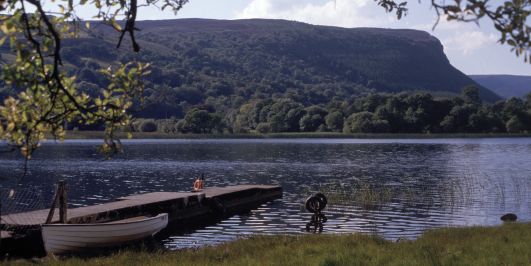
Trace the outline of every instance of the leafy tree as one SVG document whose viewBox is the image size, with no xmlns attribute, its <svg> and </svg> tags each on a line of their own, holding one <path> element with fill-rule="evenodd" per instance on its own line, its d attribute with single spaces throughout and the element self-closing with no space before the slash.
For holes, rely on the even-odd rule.
<svg viewBox="0 0 531 266">
<path fill-rule="evenodd" d="M 325 119 L 326 123 L 328 129 L 336 132 L 340 131 L 343 127 L 344 118 L 342 113 L 338 111 L 335 111 L 328 114 Z"/>
<path fill-rule="evenodd" d="M 173 134 L 177 133 L 177 128 L 176 126 L 178 122 L 178 120 L 174 118 L 169 118 L 171 119 L 164 119 L 156 121 L 157 123 L 157 131 L 163 132 L 164 133 Z"/>
<path fill-rule="evenodd" d="M 313 105 L 311 106 L 306 108 L 305 110 L 307 114 L 312 115 L 318 115 L 322 117 L 326 116 L 328 113 L 328 111 L 321 107 L 317 105 Z"/>
<path fill-rule="evenodd" d="M 357 113 L 353 114 L 346 119 L 344 128 L 342 132 L 349 133 L 384 133 L 389 131 L 389 124 L 387 120 L 378 120 L 373 118 L 373 113 L 364 111 L 364 112 Z"/>
<path fill-rule="evenodd" d="M 312 115 L 310 114 L 306 114 L 306 115 L 302 117 L 299 123 L 300 123 L 300 128 L 302 131 L 309 132 L 313 132 L 317 130 L 324 122 L 324 121 L 323 117 L 317 114 Z"/>
<path fill-rule="evenodd" d="M 521 133 L 525 128 L 524 123 L 522 123 L 522 122 L 518 116 L 513 116 L 508 120 L 506 124 L 507 132 L 510 133 Z"/>
<path fill-rule="evenodd" d="M 383 120 L 387 120 L 390 124 L 390 132 L 404 132 L 408 129 L 404 120 L 404 111 L 407 107 L 407 103 L 403 99 L 402 95 L 394 95 L 393 97 L 389 97 L 386 101 L 385 104 L 381 105 L 376 109 L 375 116 L 379 119 Z"/>
<path fill-rule="evenodd" d="M 302 108 L 301 104 L 297 103 L 290 99 L 277 99 L 279 100 L 262 102 L 262 108 L 260 114 L 259 122 L 269 122 L 271 127 L 272 132 L 279 132 L 298 131 L 299 126 L 298 123 L 298 119 L 303 115 Z"/>
<path fill-rule="evenodd" d="M 286 125 L 287 126 L 286 131 L 290 132 L 294 132 L 299 131 L 300 122 L 299 122 L 305 115 L 306 111 L 304 110 L 302 106 L 297 106 L 292 109 L 290 109 L 286 115 L 285 119 Z"/>
<path fill-rule="evenodd" d="M 461 96 L 465 103 L 470 104 L 480 105 L 481 101 L 478 88 L 473 86 L 469 87 L 467 87 L 463 88 L 461 95 Z"/>
<path fill-rule="evenodd" d="M 194 108 L 188 112 L 183 120 L 185 122 L 178 124 L 178 128 L 182 133 L 190 132 L 199 134 L 200 133 L 206 133 L 221 132 L 224 128 L 221 120 L 221 116 L 215 113 L 211 113 L 206 110 L 202 109 Z"/>
<path fill-rule="evenodd" d="M 179 117 L 179 118 L 183 116 L 183 108 L 177 104 L 179 101 L 176 91 L 168 86 L 164 85 L 160 86 L 156 85 L 153 90 L 150 90 L 149 96 L 145 97 L 144 102 L 138 106 L 135 106 L 132 111 L 135 115 L 135 117 L 147 117 L 160 119 L 161 118 Z"/>
<path fill-rule="evenodd" d="M 469 115 L 468 128 L 470 132 L 479 132 L 483 133 L 496 132 L 500 132 L 504 127 L 503 123 L 496 117 L 490 112 L 484 108 L 482 108 L 476 113 Z"/>
<path fill-rule="evenodd" d="M 512 97 L 506 101 L 502 110 L 502 113 L 506 119 L 510 119 L 514 116 L 523 116 L 526 110 L 524 101 L 520 98 Z"/>
<path fill-rule="evenodd" d="M 141 50 L 135 38 L 135 23 L 138 5 L 137 0 L 125 1 L 82 1 L 74 5 L 72 1 L 65 5 L 59 3 L 60 13 L 46 12 L 42 1 L 38 0 L 15 0 L 11 1 L 0 1 L 0 11 L 6 14 L 0 16 L 0 45 L 7 41 L 15 57 L 13 62 L 3 65 L 2 79 L 6 85 L 24 89 L 17 95 L 8 96 L 0 108 L 0 138 L 5 139 L 11 145 L 18 147 L 27 160 L 48 132 L 60 139 L 64 138 L 65 131 L 64 122 L 75 122 L 83 124 L 102 123 L 105 127 L 105 135 L 102 150 L 107 153 L 117 152 L 120 143 L 115 141 L 115 132 L 117 128 L 125 128 L 130 122 L 131 116 L 126 112 L 133 104 L 133 100 L 141 96 L 144 88 L 141 78 L 148 73 L 148 65 L 139 63 L 127 63 L 123 65 L 102 69 L 100 73 L 108 79 L 107 85 L 99 96 L 93 97 L 81 92 L 76 85 L 76 76 L 68 73 L 63 65 L 61 49 L 63 38 L 76 37 L 77 30 L 72 29 L 78 20 L 75 10 L 81 5 L 94 5 L 97 10 L 96 18 L 102 19 L 120 32 L 118 47 L 127 33 L 134 51 Z M 148 2 L 148 5 L 163 4 L 177 12 L 187 0 L 157 0 Z M 122 15 L 125 19 L 124 28 L 115 20 Z"/>
<path fill-rule="evenodd" d="M 324 118 L 327 114 L 326 110 L 319 106 L 314 105 L 305 109 L 305 115 L 301 118 L 299 122 L 300 128 L 302 131 L 311 132 L 316 131 L 319 127 L 325 123 L 325 119 Z"/>
<path fill-rule="evenodd" d="M 198 104 L 202 102 L 204 98 L 202 92 L 198 89 L 194 87 L 186 86 L 181 86 L 183 87 L 178 87 L 173 89 L 175 94 L 176 100 L 179 101 L 184 101 L 190 104 Z"/>
<path fill-rule="evenodd" d="M 476 112 L 477 108 L 473 105 L 468 104 L 466 105 L 458 106 L 454 106 L 451 110 L 449 114 L 445 117 L 441 123 L 441 126 L 445 132 L 469 132 L 469 117 Z"/>
<path fill-rule="evenodd" d="M 236 116 L 233 126 L 235 132 L 242 133 L 248 132 L 251 128 L 255 128 L 256 126 L 256 120 L 255 104 L 251 103 L 246 103 L 242 105 L 241 105 Z"/>
<path fill-rule="evenodd" d="M 185 119 L 182 119 L 178 121 L 175 126 L 176 130 L 177 131 L 182 133 L 186 133 L 190 132 L 190 130 L 187 123 Z"/>
<path fill-rule="evenodd" d="M 364 98 L 363 97 L 363 101 L 357 102 L 355 103 L 357 107 L 358 110 L 371 112 L 375 112 L 378 106 L 384 104 L 387 99 L 386 95 L 382 94 L 371 94 Z"/>
<path fill-rule="evenodd" d="M 263 123 L 259 123 L 256 128 L 256 131 L 263 134 L 263 133 L 267 133 L 271 132 L 271 125 L 268 123 L 261 122 Z"/>
<path fill-rule="evenodd" d="M 157 125 L 154 120 L 150 119 L 147 119 L 143 121 L 140 126 L 140 131 L 143 132 L 156 132 L 157 130 Z"/>
<path fill-rule="evenodd" d="M 431 132 L 442 132 L 441 125 L 441 123 L 445 117 L 450 111 L 452 108 L 452 101 L 449 99 L 440 99 L 435 101 L 434 100 L 432 110 L 430 110 L 431 118 L 430 125 L 431 123 L 431 129 L 430 127 Z"/>
<path fill-rule="evenodd" d="M 441 120 L 440 126 L 443 132 L 447 133 L 456 132 L 457 124 L 458 124 L 456 121 L 456 117 L 452 115 L 446 115 L 442 121 Z"/>
<path fill-rule="evenodd" d="M 272 116 L 269 123 L 271 130 L 271 132 L 282 132 L 285 130 L 286 126 L 284 122 L 284 118 L 280 115 L 275 115 L 273 116 Z"/>
</svg>

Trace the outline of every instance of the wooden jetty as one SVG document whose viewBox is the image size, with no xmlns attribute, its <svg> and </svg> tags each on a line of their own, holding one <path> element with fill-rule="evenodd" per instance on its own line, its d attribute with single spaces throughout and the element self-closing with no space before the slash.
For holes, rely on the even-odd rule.
<svg viewBox="0 0 531 266">
<path fill-rule="evenodd" d="M 237 213 L 251 210 L 266 202 L 282 197 L 282 187 L 273 185 L 239 185 L 235 186 L 206 188 L 198 192 L 156 192 L 132 195 L 116 199 L 116 201 L 90 206 L 68 209 L 63 213 L 67 213 L 66 222 L 76 224 L 109 222 L 138 216 L 149 215 L 154 216 L 160 213 L 168 213 L 169 225 L 164 234 L 176 231 L 184 231 L 196 228 L 202 225 L 206 225 Z M 60 212 L 56 209 L 52 216 L 48 217 L 51 210 L 46 209 L 6 215 L 1 216 L 0 228 L 2 239 L 0 247 L 0 254 L 17 254 L 21 256 L 38 256 L 45 255 L 41 235 L 41 227 L 49 217 L 51 223 L 58 223 L 60 219 Z"/>
<path fill-rule="evenodd" d="M 181 222 L 191 219 L 202 218 L 206 219 L 228 215 L 247 210 L 274 199 L 282 197 L 282 190 L 281 186 L 263 185 L 239 185 L 235 186 L 206 188 L 199 192 L 155 192 L 128 196 L 119 198 L 115 201 L 91 206 L 68 209 L 67 223 L 95 223 L 106 222 L 143 215 L 156 215 L 160 213 L 168 213 L 170 223 Z M 1 217 L 2 230 L 10 230 L 34 228 L 38 229 L 46 220 L 50 210 L 45 209 L 28 212 L 5 215 Z M 55 211 L 51 223 L 59 222 L 59 212 Z"/>
</svg>

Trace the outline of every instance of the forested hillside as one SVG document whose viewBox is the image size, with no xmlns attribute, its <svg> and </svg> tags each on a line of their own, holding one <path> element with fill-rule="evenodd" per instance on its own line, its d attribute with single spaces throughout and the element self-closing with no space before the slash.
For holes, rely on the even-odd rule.
<svg viewBox="0 0 531 266">
<path fill-rule="evenodd" d="M 332 130 L 343 131 L 343 121 L 356 112 L 378 113 L 377 107 L 394 97 L 414 106 L 401 106 L 393 115 L 409 115 L 413 120 L 427 112 L 438 113 L 429 126 L 415 127 L 415 131 L 455 131 L 461 129 L 441 126 L 441 122 L 451 109 L 461 103 L 449 104 L 434 99 L 440 97 L 449 99 L 459 94 L 464 87 L 475 86 L 481 100 L 493 103 L 501 97 L 482 87 L 451 65 L 443 52 L 443 47 L 437 39 L 423 31 L 368 28 L 351 29 L 310 25 L 303 23 L 279 20 L 234 20 L 181 19 L 137 22 L 137 39 L 142 49 L 138 54 L 132 53 L 130 43 L 124 43 L 120 49 L 115 49 L 118 35 L 108 26 L 93 22 L 90 28 L 81 27 L 80 38 L 65 40 L 63 50 L 65 66 L 78 77 L 78 86 L 87 93 L 97 95 L 106 82 L 97 71 L 115 63 L 136 60 L 152 63 L 152 73 L 148 78 L 144 101 L 135 105 L 133 112 L 137 118 L 156 119 L 170 123 L 164 127 L 183 132 L 208 132 L 219 131 L 240 132 L 257 131 L 266 132 Z M 414 131 L 406 124 L 395 127 L 391 124 L 367 131 L 397 132 Z M 328 127 L 325 119 L 341 120 L 341 124 Z M 3 46 L 1 56 L 9 60 L 9 49 Z M 379 115 L 374 120 L 384 123 L 385 116 Z M 434 105 L 424 106 L 426 96 Z M 0 96 L 14 92 L 4 88 Z M 408 95 L 422 99 L 420 104 Z M 390 93 L 407 92 L 396 96 Z M 498 130 L 504 131 L 505 127 L 497 126 Z"/>
<path fill-rule="evenodd" d="M 315 104 L 329 99 L 334 96 L 349 97 L 370 90 L 393 92 L 408 90 L 421 90 L 445 94 L 451 93 L 458 94 L 463 87 L 478 84 L 449 64 L 439 40 L 423 31 L 364 28 L 350 29 L 309 25 L 304 23 L 276 20 L 224 20 L 182 19 L 180 20 L 146 21 L 137 24 L 141 30 L 137 35 L 143 50 L 138 56 L 125 52 L 131 50 L 126 44 L 120 52 L 114 51 L 117 35 L 111 33 L 109 27 L 98 25 L 91 27 L 90 34 L 71 42 L 64 50 L 67 60 L 79 67 L 80 77 L 90 83 L 99 85 L 90 72 L 95 70 L 95 63 L 104 66 L 112 61 L 137 59 L 154 63 L 154 72 L 151 79 L 154 85 L 191 90 L 198 90 L 202 97 L 192 97 L 186 100 L 194 104 L 208 97 L 237 95 L 247 99 L 254 97 L 266 97 L 276 94 L 290 95 L 295 93 L 307 103 Z M 491 102 L 500 98 L 489 90 L 481 88 L 480 93 L 483 99 Z"/>
</svg>

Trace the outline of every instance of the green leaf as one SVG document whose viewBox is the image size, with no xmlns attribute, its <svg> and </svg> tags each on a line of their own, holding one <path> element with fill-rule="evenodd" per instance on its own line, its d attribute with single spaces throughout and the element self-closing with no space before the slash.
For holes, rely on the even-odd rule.
<svg viewBox="0 0 531 266">
<path fill-rule="evenodd" d="M 122 29 L 122 27 L 116 22 L 117 21 L 113 19 L 110 21 L 112 26 L 118 31 L 121 31 Z"/>
</svg>

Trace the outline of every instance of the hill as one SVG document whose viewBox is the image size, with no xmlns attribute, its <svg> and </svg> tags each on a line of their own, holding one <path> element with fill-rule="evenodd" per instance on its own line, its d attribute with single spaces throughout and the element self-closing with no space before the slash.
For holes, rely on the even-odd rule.
<svg viewBox="0 0 531 266">
<path fill-rule="evenodd" d="M 423 31 L 368 28 L 343 28 L 311 25 L 298 22 L 258 19 L 242 20 L 177 19 L 179 20 L 141 21 L 136 26 L 142 30 L 136 34 L 143 51 L 139 55 L 129 54 L 130 47 L 126 43 L 120 51 L 114 51 L 117 36 L 108 26 L 95 25 L 85 37 L 68 42 L 64 50 L 67 60 L 78 66 L 79 76 L 90 83 L 101 85 L 88 70 L 93 70 L 94 61 L 102 67 L 112 61 L 138 59 L 155 63 L 155 69 L 151 80 L 154 84 L 197 89 L 202 97 L 194 97 L 193 105 L 209 96 L 230 95 L 237 94 L 246 99 L 262 95 L 294 93 L 302 96 L 304 103 L 315 104 L 325 102 L 335 96 L 346 98 L 370 91 L 398 92 L 406 90 L 427 91 L 439 94 L 457 94 L 465 86 L 478 84 L 451 65 L 443 52 L 443 48 L 439 40 Z M 480 96 L 487 101 L 499 100 L 499 96 L 480 86 Z"/>
<path fill-rule="evenodd" d="M 531 76 L 504 75 L 470 75 L 471 78 L 484 87 L 489 89 L 499 95 L 505 98 L 516 97 L 523 97 L 531 92 Z"/>
<path fill-rule="evenodd" d="M 116 49 L 118 34 L 110 27 L 93 21 L 90 28 L 81 29 L 79 38 L 65 40 L 62 51 L 66 70 L 78 77 L 78 86 L 89 94 L 98 95 L 107 83 L 96 71 L 119 62 L 139 61 L 152 63 L 152 72 L 147 81 L 145 101 L 134 104 L 133 113 L 138 120 L 134 130 L 150 131 L 206 133 L 217 132 L 307 132 L 320 131 L 413 133 L 418 132 L 522 132 L 528 130 L 527 102 L 512 102 L 507 105 L 518 107 L 502 112 L 497 111 L 505 108 L 505 102 L 492 107 L 482 105 L 481 101 L 494 102 L 500 99 L 498 95 L 478 84 L 450 64 L 438 39 L 423 31 L 369 28 L 345 28 L 311 25 L 293 21 L 259 19 L 235 20 L 179 19 L 180 20 L 139 21 L 136 26 L 141 30 L 135 34 L 142 49 L 140 53 L 133 53 L 127 38 L 120 49 Z M 3 57 L 9 60 L 8 49 L 5 45 L 0 51 Z M 0 96 L 14 92 L 0 88 Z"/>
</svg>

